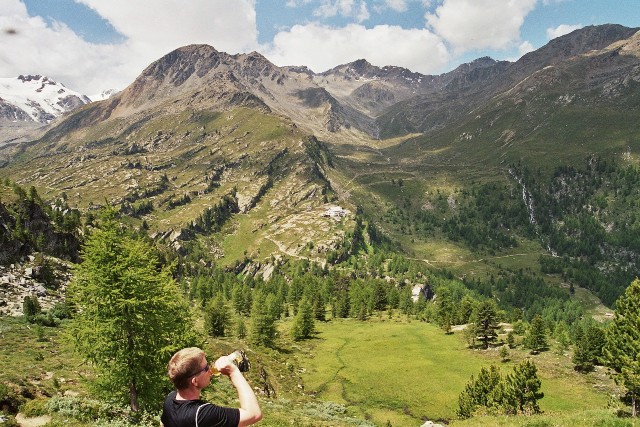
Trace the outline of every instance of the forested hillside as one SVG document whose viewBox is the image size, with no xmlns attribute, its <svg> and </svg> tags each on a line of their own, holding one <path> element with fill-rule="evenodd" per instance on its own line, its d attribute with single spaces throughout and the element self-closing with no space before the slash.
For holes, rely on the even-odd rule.
<svg viewBox="0 0 640 427">
<path fill-rule="evenodd" d="M 50 426 L 156 425 L 162 399 L 171 387 L 166 378 L 166 360 L 181 346 L 201 345 L 211 356 L 245 348 L 253 364 L 248 376 L 267 414 L 262 425 L 415 426 L 428 421 L 456 425 L 554 425 L 556 418 L 568 425 L 629 425 L 618 416 L 635 415 L 638 371 L 637 277 L 640 273 L 640 169 L 637 116 L 640 109 L 638 36 L 629 28 L 606 26 L 573 32 L 512 64 L 484 59 L 440 76 L 423 76 L 393 67 L 381 69 L 360 60 L 317 76 L 307 69 L 276 66 L 257 54 L 229 55 L 204 45 L 185 46 L 153 62 L 127 89 L 109 100 L 81 107 L 51 124 L 38 140 L 0 147 L 0 261 L 2 306 L 19 318 L 0 318 L 0 331 L 22 350 L 0 352 L 0 424 L 13 425 L 17 412 L 51 417 Z M 215 399 L 234 405 L 234 392 L 223 380 L 214 387 Z"/>
</svg>

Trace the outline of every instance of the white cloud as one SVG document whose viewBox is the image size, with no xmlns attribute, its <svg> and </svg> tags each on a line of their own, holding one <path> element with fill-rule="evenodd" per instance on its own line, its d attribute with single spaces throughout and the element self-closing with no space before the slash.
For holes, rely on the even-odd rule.
<svg viewBox="0 0 640 427">
<path fill-rule="evenodd" d="M 278 65 L 306 65 L 316 72 L 322 72 L 335 66 L 363 58 L 377 66 L 395 65 L 426 74 L 440 72 L 450 59 L 447 49 L 440 38 L 426 29 L 403 29 L 397 26 L 381 25 L 368 29 L 360 25 L 352 24 L 342 28 L 334 28 L 313 23 L 305 25 L 296 25 L 289 30 L 278 33 L 275 37 L 272 45 L 264 51 L 265 56 Z"/>
<path fill-rule="evenodd" d="M 77 0 L 92 8 L 100 15 L 107 20 L 134 45 L 154 49 L 155 53 L 164 53 L 181 46 L 194 43 L 206 43 L 212 45 L 218 49 L 233 53 L 256 47 L 257 33 L 255 10 L 255 0 L 234 0 L 234 7 L 228 7 L 228 0 L 191 0 L 187 2 L 180 0 L 138 0 L 134 2 L 127 0 Z"/>
<path fill-rule="evenodd" d="M 313 12 L 314 16 L 322 18 L 331 18 L 339 16 L 355 19 L 359 23 L 367 20 L 370 16 L 368 9 L 367 2 L 364 0 L 361 0 L 357 5 L 355 0 L 322 0 L 319 7 L 315 8 Z"/>
<path fill-rule="evenodd" d="M 528 41 L 524 41 L 519 45 L 518 49 L 520 56 L 522 56 L 526 54 L 535 50 L 534 46 Z"/>
<path fill-rule="evenodd" d="M 9 34 L 4 30 L 0 35 L 0 77 L 13 77 L 23 74 L 45 74 L 73 89 L 83 92 L 92 88 L 88 82 L 101 74 L 115 74 L 119 72 L 113 69 L 113 62 L 115 55 L 113 47 L 105 45 L 91 45 L 80 38 L 65 25 L 55 22 L 49 26 L 41 17 L 30 17 L 24 5 L 19 0 L 2 0 L 0 20 L 0 29 L 10 29 L 15 33 Z"/>
<path fill-rule="evenodd" d="M 583 24 L 573 25 L 562 24 L 555 28 L 549 28 L 545 31 L 549 40 L 565 35 L 575 30 L 582 28 Z"/>
<path fill-rule="evenodd" d="M 360 5 L 355 17 L 357 22 L 361 23 L 362 22 L 366 21 L 370 16 L 367 5 L 365 1 L 361 1 Z"/>
<path fill-rule="evenodd" d="M 286 2 L 286 6 L 289 7 L 295 8 L 296 7 L 310 3 L 313 0 L 287 0 Z"/>
<path fill-rule="evenodd" d="M 391 9 L 397 12 L 405 12 L 407 9 L 407 1 L 405 0 L 385 0 L 384 3 Z"/>
<path fill-rule="evenodd" d="M 519 44 L 520 36 L 520 30 L 527 15 L 535 8 L 537 0 L 444 0 L 442 4 L 436 8 L 435 13 L 428 13 L 425 17 L 428 25 L 439 35 L 449 43 L 459 53 L 475 49 L 506 49 Z"/>
<path fill-rule="evenodd" d="M 18 0 L 0 0 L 0 29 L 9 28 L 15 30 L 15 34 L 8 34 L 4 29 L 0 35 L 0 76 L 7 77 L 31 73 L 45 74 L 63 83 L 72 89 L 91 94 L 110 88 L 120 89 L 132 82 L 145 67 L 158 58 L 176 48 L 187 44 L 198 43 L 210 44 L 219 50 L 232 53 L 251 50 L 258 48 L 255 9 L 255 0 L 235 0 L 232 9 L 226 0 L 193 0 L 186 2 L 175 0 L 111 0 L 107 2 L 100 0 L 77 0 L 92 8 L 127 39 L 122 43 L 111 45 L 92 44 L 85 41 L 65 25 L 60 23 L 47 24 L 41 17 L 29 17 L 25 5 Z"/>
</svg>

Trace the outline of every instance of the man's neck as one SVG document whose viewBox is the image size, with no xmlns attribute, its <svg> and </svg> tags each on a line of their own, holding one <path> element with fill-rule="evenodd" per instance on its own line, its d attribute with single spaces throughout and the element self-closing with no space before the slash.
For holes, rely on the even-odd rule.
<svg viewBox="0 0 640 427">
<path fill-rule="evenodd" d="M 176 400 L 198 400 L 200 397 L 200 390 L 196 388 L 189 388 L 187 389 L 181 390 L 177 390 L 176 396 Z"/>
</svg>

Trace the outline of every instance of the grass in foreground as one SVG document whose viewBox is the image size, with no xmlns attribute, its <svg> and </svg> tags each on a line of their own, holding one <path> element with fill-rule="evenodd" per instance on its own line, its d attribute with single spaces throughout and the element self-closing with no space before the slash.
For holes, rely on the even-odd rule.
<svg viewBox="0 0 640 427">
<path fill-rule="evenodd" d="M 309 344 L 308 358 L 298 362 L 307 368 L 303 377 L 307 392 L 314 393 L 317 399 L 344 404 L 354 416 L 370 420 L 377 425 L 410 426 L 420 425 L 426 420 L 440 420 L 450 422 L 454 425 L 474 425 L 534 426 L 539 418 L 542 425 L 573 425 L 570 420 L 589 416 L 585 411 L 599 410 L 606 419 L 609 394 L 597 390 L 595 381 L 611 381 L 597 376 L 586 377 L 574 372 L 568 356 L 558 356 L 549 352 L 533 357 L 523 350 L 511 350 L 512 361 L 502 365 L 497 351 L 474 351 L 467 349 L 460 335 L 446 335 L 436 326 L 415 321 L 409 323 L 396 319 L 389 320 L 385 315 L 381 318 L 363 322 L 352 320 L 339 320 L 320 325 L 318 338 Z M 493 364 L 501 366 L 503 375 L 511 371 L 513 365 L 525 358 L 531 358 L 538 367 L 545 397 L 540 402 L 544 415 L 537 417 L 487 417 L 463 422 L 455 420 L 458 396 L 472 375 L 477 376 L 481 367 Z M 548 420 L 563 420 L 564 424 L 546 424 Z M 609 420 L 618 421 L 612 414 Z"/>
</svg>

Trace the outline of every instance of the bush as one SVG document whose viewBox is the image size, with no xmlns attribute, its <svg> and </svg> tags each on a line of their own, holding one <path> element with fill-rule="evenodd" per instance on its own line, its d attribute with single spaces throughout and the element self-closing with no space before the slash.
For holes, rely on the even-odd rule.
<svg viewBox="0 0 640 427">
<path fill-rule="evenodd" d="M 30 322 L 41 326 L 54 327 L 59 326 L 60 321 L 56 318 L 49 312 L 48 314 L 41 313 L 34 316 L 29 319 Z"/>
<path fill-rule="evenodd" d="M 7 385 L 3 383 L 0 383 L 0 404 L 3 409 L 11 413 L 17 413 L 20 406 L 24 404 L 26 400 L 19 390 L 12 389 Z"/>
<path fill-rule="evenodd" d="M 21 412 L 27 417 L 35 417 L 44 415 L 48 414 L 47 405 L 48 399 L 35 399 L 27 401 L 20 409 L 20 413 Z"/>
<path fill-rule="evenodd" d="M 36 296 L 26 295 L 23 301 L 23 315 L 30 321 L 35 316 L 41 312 L 41 307 L 39 302 Z"/>
<path fill-rule="evenodd" d="M 56 302 L 53 307 L 48 312 L 54 317 L 61 320 L 64 319 L 70 319 L 72 316 L 72 311 L 69 305 L 65 302 Z"/>
<path fill-rule="evenodd" d="M 46 409 L 49 413 L 56 412 L 62 415 L 83 421 L 88 421 L 107 418 L 114 418 L 117 414 L 117 410 L 113 406 L 106 403 L 90 399 L 74 397 L 53 397 L 46 403 Z"/>
<path fill-rule="evenodd" d="M 9 414 L 6 414 L 2 412 L 0 412 L 0 427 L 20 427 L 20 426 L 16 421 L 14 416 Z"/>
<path fill-rule="evenodd" d="M 132 414 L 128 409 L 120 408 L 98 400 L 75 397 L 54 397 L 45 403 L 45 413 L 51 413 L 55 412 L 64 417 L 72 418 L 79 421 L 90 422 L 93 427 L 157 427 L 159 424 L 159 414 L 151 414 L 143 412 Z M 62 427 L 63 423 L 59 425 L 50 422 L 45 427 Z M 63 424 L 67 427 L 68 423 Z"/>
</svg>

